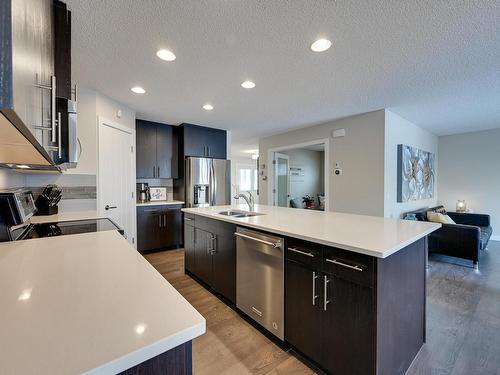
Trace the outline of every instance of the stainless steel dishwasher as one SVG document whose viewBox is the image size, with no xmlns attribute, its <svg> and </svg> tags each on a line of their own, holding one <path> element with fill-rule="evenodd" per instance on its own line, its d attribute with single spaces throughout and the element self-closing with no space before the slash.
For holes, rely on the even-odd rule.
<svg viewBox="0 0 500 375">
<path fill-rule="evenodd" d="M 237 226 L 236 234 L 237 238 L 237 284 L 236 303 L 238 308 L 262 326 L 279 338 L 284 341 L 284 242 L 282 238 Z"/>
</svg>

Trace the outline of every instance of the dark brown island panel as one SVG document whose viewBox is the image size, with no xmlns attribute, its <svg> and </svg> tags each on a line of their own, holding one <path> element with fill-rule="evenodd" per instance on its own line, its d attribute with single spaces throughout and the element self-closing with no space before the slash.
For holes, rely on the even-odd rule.
<svg viewBox="0 0 500 375">
<path fill-rule="evenodd" d="M 324 371 L 333 375 L 354 374 L 404 374 L 425 341 L 426 283 L 425 252 L 426 238 L 420 239 L 386 258 L 379 258 L 318 244 L 285 236 L 284 270 L 285 274 L 285 345 L 290 346 L 306 361 Z M 185 212 L 185 231 L 186 271 L 236 310 L 234 295 L 236 284 L 236 242 L 233 236 L 237 225 Z"/>
<path fill-rule="evenodd" d="M 192 375 L 192 342 L 189 341 L 170 350 L 137 365 L 118 374 L 121 375 L 136 375 L 157 374 L 180 375 Z"/>
</svg>

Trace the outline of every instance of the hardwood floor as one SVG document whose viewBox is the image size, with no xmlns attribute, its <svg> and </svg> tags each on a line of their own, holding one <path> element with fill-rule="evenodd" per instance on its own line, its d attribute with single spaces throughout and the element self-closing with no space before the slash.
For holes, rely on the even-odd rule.
<svg viewBox="0 0 500 375">
<path fill-rule="evenodd" d="M 469 268 L 432 259 L 429 260 L 427 311 L 427 340 L 406 375 L 445 375 L 500 374 L 500 242 L 490 242 L 489 249 L 481 254 L 479 272 Z M 193 341 L 193 371 L 195 375 L 238 374 L 314 374 L 314 372 L 289 353 L 283 351 L 244 320 L 236 313 L 184 273 L 184 254 L 182 249 L 148 254 L 145 258 L 207 319 L 207 333 Z"/>
<path fill-rule="evenodd" d="M 285 374 L 290 375 L 315 374 L 311 370 L 292 355 L 282 350 L 249 324 L 230 308 L 188 276 L 184 274 L 184 252 L 180 250 L 153 253 L 145 256 L 148 261 L 201 313 L 207 321 L 207 333 L 193 341 L 193 375 L 244 374 L 276 375 Z"/>
</svg>

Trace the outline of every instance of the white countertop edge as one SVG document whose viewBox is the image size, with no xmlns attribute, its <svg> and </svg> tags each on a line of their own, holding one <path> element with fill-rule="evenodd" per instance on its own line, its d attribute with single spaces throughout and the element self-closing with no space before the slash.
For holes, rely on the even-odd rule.
<svg viewBox="0 0 500 375">
<path fill-rule="evenodd" d="M 184 330 L 144 347 L 93 369 L 83 372 L 83 374 L 90 375 L 103 375 L 119 373 L 157 356 L 202 335 L 206 332 L 206 322 L 204 318 L 202 323 L 196 325 L 185 329 Z"/>
<path fill-rule="evenodd" d="M 182 201 L 178 201 L 174 200 L 172 201 L 153 201 L 142 203 L 137 202 L 136 205 L 137 207 L 146 206 L 152 206 L 171 205 L 182 205 L 186 202 Z"/>
<path fill-rule="evenodd" d="M 211 219 L 223 221 L 251 228 L 259 229 L 265 231 L 308 241 L 328 246 L 334 247 L 379 258 L 386 258 L 407 246 L 430 234 L 441 227 L 441 224 L 437 223 L 430 223 L 435 224 L 435 228 L 430 228 L 407 240 L 389 249 L 383 250 L 371 250 L 334 242 L 326 241 L 308 236 L 298 235 L 297 234 L 281 230 L 276 230 L 260 225 L 243 221 L 249 218 L 233 218 L 222 215 L 214 215 L 213 212 L 205 213 L 200 211 L 194 212 L 187 208 L 183 208 L 182 211 L 195 215 L 203 216 Z"/>
</svg>

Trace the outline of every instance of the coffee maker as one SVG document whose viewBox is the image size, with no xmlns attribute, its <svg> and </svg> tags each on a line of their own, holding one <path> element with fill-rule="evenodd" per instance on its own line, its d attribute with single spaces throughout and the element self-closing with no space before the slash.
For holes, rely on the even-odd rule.
<svg viewBox="0 0 500 375">
<path fill-rule="evenodd" d="M 151 197 L 150 193 L 150 189 L 148 183 L 137 183 L 137 198 L 139 203 L 144 203 L 149 202 Z"/>
</svg>

